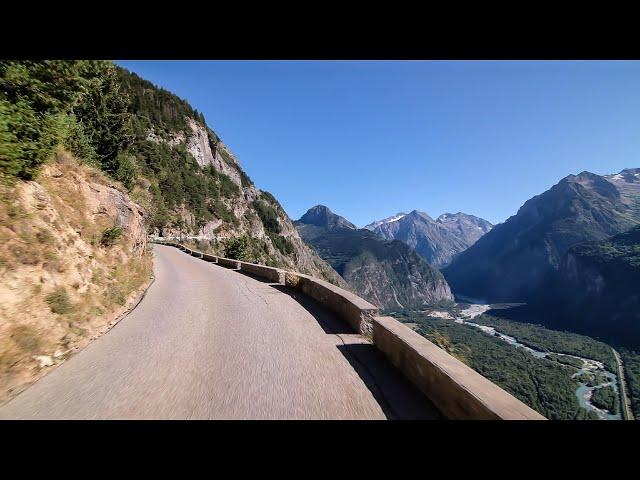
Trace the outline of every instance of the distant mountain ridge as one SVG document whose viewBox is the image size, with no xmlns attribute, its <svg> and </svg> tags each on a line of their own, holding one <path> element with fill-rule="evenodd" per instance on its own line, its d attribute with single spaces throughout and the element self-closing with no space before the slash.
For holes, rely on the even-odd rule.
<svg viewBox="0 0 640 480">
<path fill-rule="evenodd" d="M 426 213 L 414 210 L 408 214 L 401 213 L 383 220 L 372 222 L 364 227 L 389 240 L 400 240 L 411 247 L 431 264 L 437 268 L 442 268 L 449 264 L 455 256 L 468 248 L 493 227 L 491 223 L 478 217 L 460 212 L 454 214 L 446 213 L 441 215 L 435 220 Z"/>
<path fill-rule="evenodd" d="M 577 175 L 569 175 L 545 192 L 526 201 L 515 215 L 495 227 L 467 250 L 459 255 L 443 272 L 456 293 L 493 302 L 502 301 L 526 301 L 536 298 L 548 280 L 558 269 L 563 255 L 573 246 L 583 242 L 604 240 L 640 224 L 640 169 L 627 169 L 617 174 L 602 176 L 585 171 Z"/>
<path fill-rule="evenodd" d="M 398 241 L 387 241 L 369 230 L 356 228 L 353 224 L 324 206 L 319 205 L 312 208 L 294 223 L 303 240 L 313 246 L 317 253 L 334 268 L 359 295 L 383 309 L 393 309 L 420 306 L 453 299 L 450 289 L 441 273 L 430 265 L 406 244 Z"/>
</svg>

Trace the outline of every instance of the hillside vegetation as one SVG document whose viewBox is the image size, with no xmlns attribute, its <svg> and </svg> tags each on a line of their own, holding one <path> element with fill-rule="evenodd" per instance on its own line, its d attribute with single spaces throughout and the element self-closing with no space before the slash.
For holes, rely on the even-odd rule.
<svg viewBox="0 0 640 480">
<path fill-rule="evenodd" d="M 125 156 L 131 176 L 126 178 L 134 199 L 144 206 L 149 213 L 149 229 L 153 235 L 179 237 L 196 248 L 219 255 L 225 255 L 226 244 L 244 245 L 237 253 L 245 260 L 299 271 L 319 277 L 341 286 L 347 286 L 337 273 L 302 241 L 283 208 L 271 193 L 259 190 L 240 166 L 235 156 L 214 131 L 206 125 L 204 116 L 180 98 L 123 69 L 117 69 L 121 87 L 128 97 L 128 112 L 131 116 L 132 141 Z"/>
<path fill-rule="evenodd" d="M 554 295 L 547 299 L 548 303 L 556 304 L 555 322 L 561 322 L 568 328 L 590 334 L 595 334 L 620 344 L 637 348 L 640 342 L 640 226 L 617 235 L 607 240 L 576 245 L 563 257 L 556 282 L 553 289 Z"/>
<path fill-rule="evenodd" d="M 255 246 L 251 259 L 318 276 L 346 287 L 343 280 L 301 240 L 287 215 L 273 196 L 256 188 L 231 151 L 205 123 L 204 116 L 179 97 L 107 61 L 1 61 L 0 69 L 0 176 L 5 184 L 34 178 L 44 163 L 62 146 L 86 164 L 97 167 L 125 186 L 134 201 L 147 212 L 149 232 L 156 235 L 195 237 L 206 242 L 214 251 L 221 240 L 247 236 Z"/>
</svg>

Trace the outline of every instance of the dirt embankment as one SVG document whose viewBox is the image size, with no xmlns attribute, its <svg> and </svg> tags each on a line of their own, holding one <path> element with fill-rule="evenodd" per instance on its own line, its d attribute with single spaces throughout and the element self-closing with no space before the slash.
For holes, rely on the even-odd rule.
<svg viewBox="0 0 640 480">
<path fill-rule="evenodd" d="M 90 341 L 106 331 L 135 303 L 150 281 L 152 259 L 146 248 L 145 215 L 141 208 L 130 199 L 125 189 L 95 169 L 82 165 L 64 151 L 42 170 L 35 181 L 19 181 L 14 185 L 0 187 L 0 404 L 11 398 Z"/>
</svg>

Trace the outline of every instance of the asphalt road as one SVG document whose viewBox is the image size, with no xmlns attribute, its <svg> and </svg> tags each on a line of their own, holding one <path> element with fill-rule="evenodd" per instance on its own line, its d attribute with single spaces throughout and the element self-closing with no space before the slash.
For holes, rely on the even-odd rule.
<svg viewBox="0 0 640 480">
<path fill-rule="evenodd" d="M 616 360 L 618 373 L 619 385 L 621 396 L 622 406 L 620 407 L 624 410 L 622 417 L 626 420 L 634 420 L 634 417 L 632 411 L 626 383 L 623 364 L 622 360 L 619 354 L 616 350 L 612 348 L 614 355 Z"/>
<path fill-rule="evenodd" d="M 0 418 L 7 419 L 378 419 L 437 418 L 436 410 L 360 335 L 353 334 L 345 324 L 304 296 L 289 292 L 283 288 L 194 258 L 174 248 L 154 245 L 154 271 L 156 279 L 137 308 L 111 330 L 0 408 Z"/>
</svg>

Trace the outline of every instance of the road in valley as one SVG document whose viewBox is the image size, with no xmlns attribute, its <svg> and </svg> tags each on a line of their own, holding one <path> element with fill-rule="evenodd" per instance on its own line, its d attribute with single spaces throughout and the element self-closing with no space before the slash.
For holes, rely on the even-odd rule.
<svg viewBox="0 0 640 480">
<path fill-rule="evenodd" d="M 283 288 L 195 258 L 171 247 L 154 245 L 154 272 L 156 279 L 137 308 L 111 330 L 0 408 L 0 418 L 7 419 L 339 419 L 438 418 L 434 408 L 365 339 L 349 330 L 347 325 L 302 295 L 289 292 Z"/>
<path fill-rule="evenodd" d="M 624 374 L 623 362 L 619 354 L 616 350 L 612 348 L 617 364 L 619 382 L 620 386 L 621 398 L 622 403 L 621 407 L 624 412 L 623 418 L 627 420 L 634 420 L 633 414 L 631 410 L 631 406 L 626 384 L 626 380 Z"/>
</svg>

